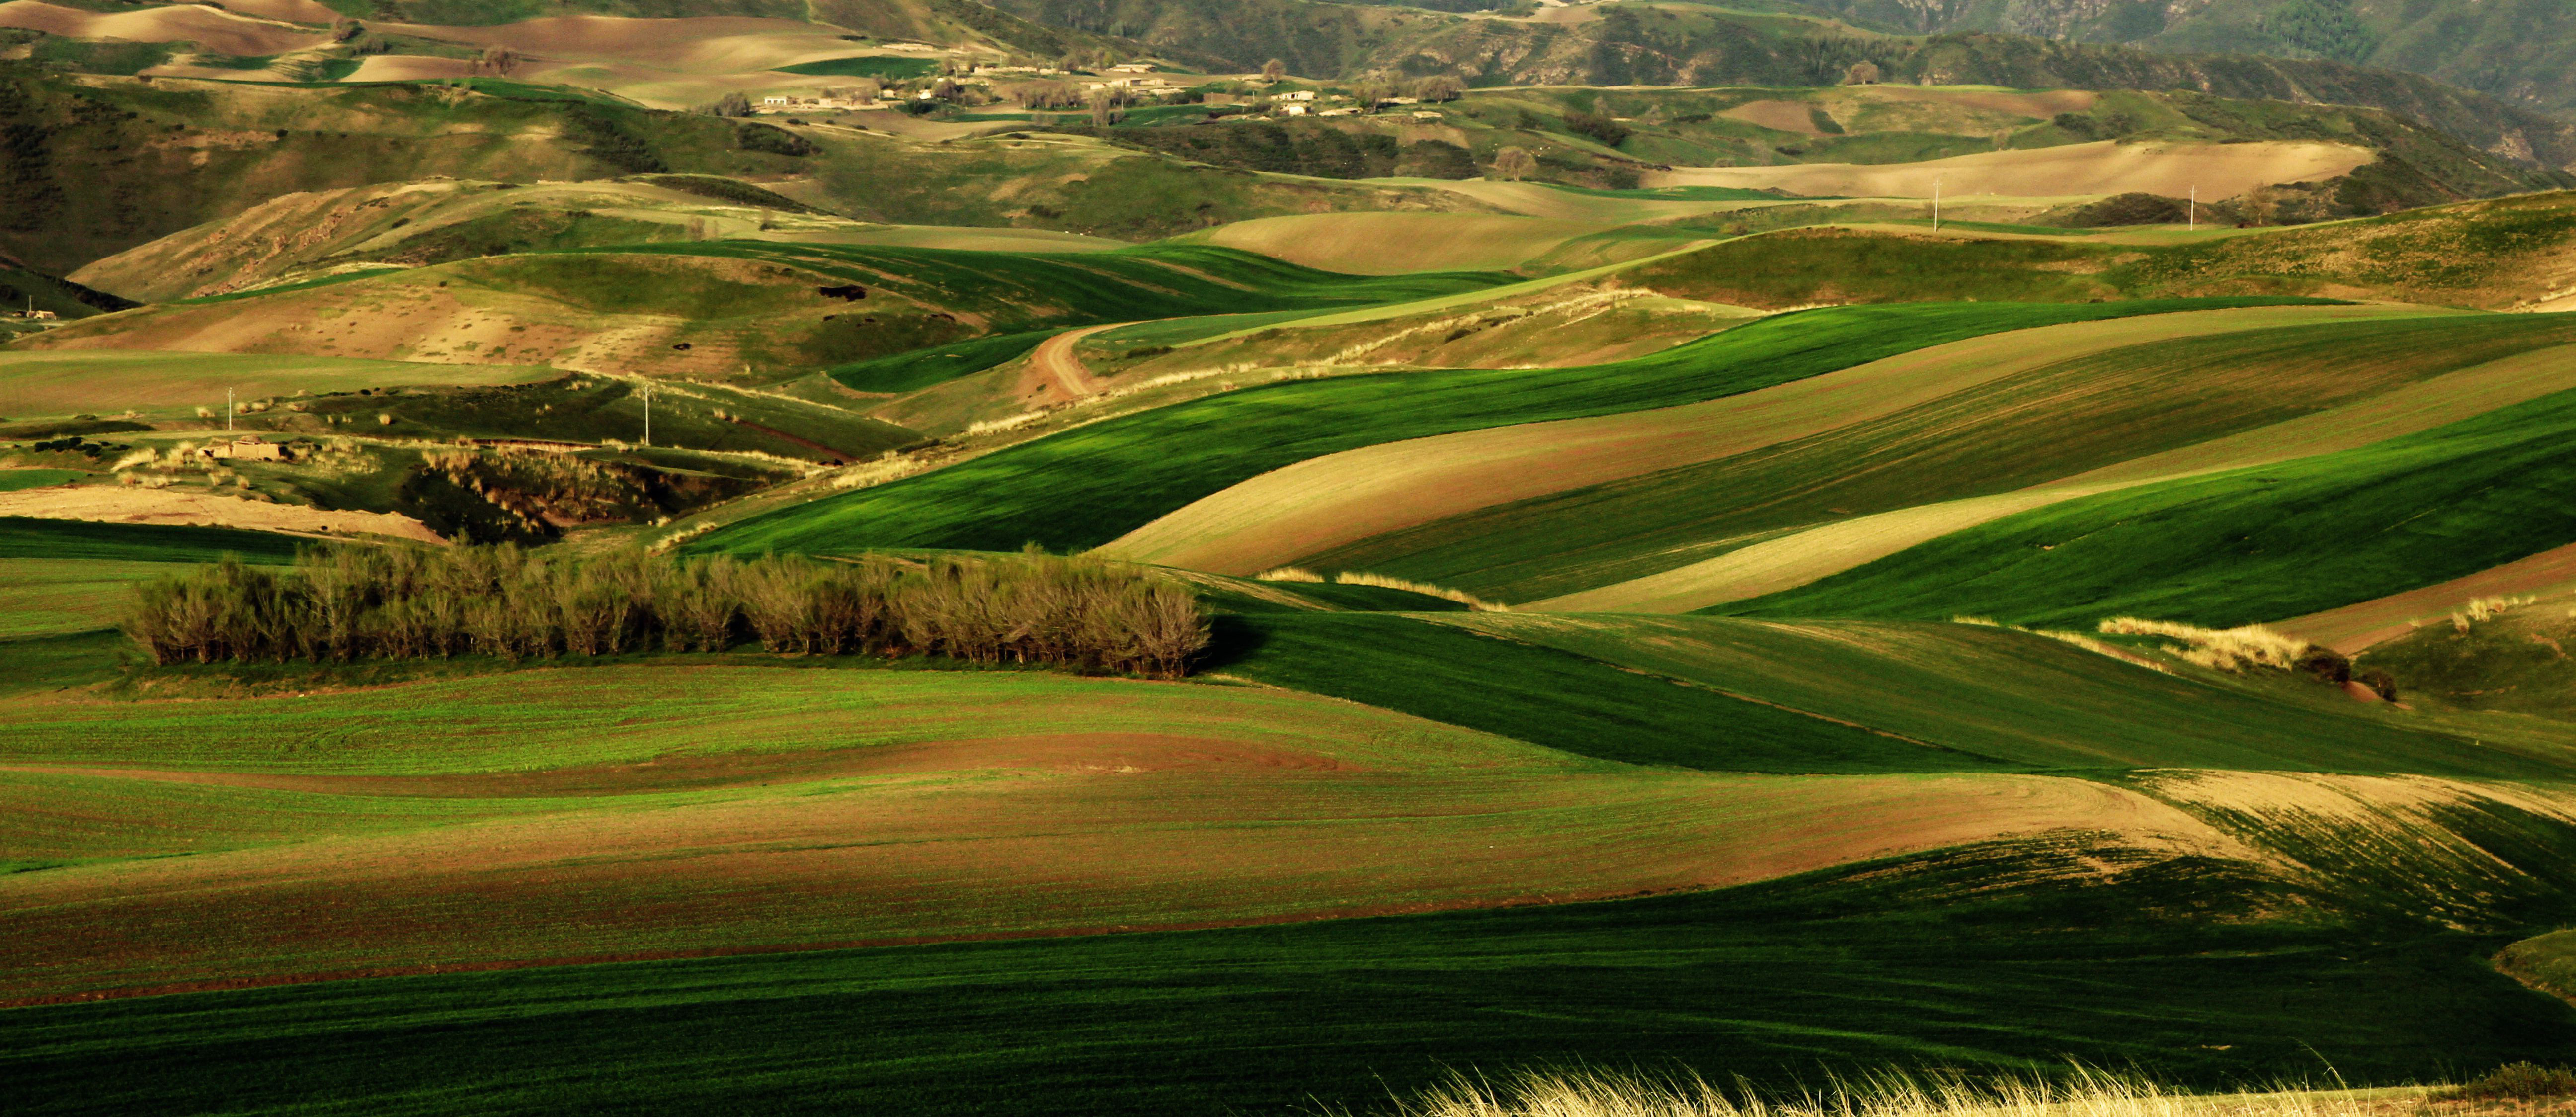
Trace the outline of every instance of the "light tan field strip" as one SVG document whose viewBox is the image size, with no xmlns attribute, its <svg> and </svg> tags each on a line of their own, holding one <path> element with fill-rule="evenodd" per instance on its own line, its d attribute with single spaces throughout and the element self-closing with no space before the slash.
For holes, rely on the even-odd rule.
<svg viewBox="0 0 2576 1117">
<path fill-rule="evenodd" d="M 1765 167 L 1688 167 L 1646 172 L 1645 186 L 1710 186 L 1745 189 L 1779 189 L 1802 195 L 1931 198 L 1937 178 L 1943 197 L 2075 197 L 2139 191 L 2179 197 L 2196 187 L 2203 201 L 2226 198 L 2269 183 L 2322 180 L 2342 175 L 2376 158 L 2366 149 L 2333 143 L 2272 141 L 2237 144 L 2129 143 L 2108 140 L 2040 149 L 1990 152 L 1903 164 L 1800 164 Z"/>
<path fill-rule="evenodd" d="M 2345 306 L 2249 308 L 2181 313 L 2042 327 L 1964 340 L 1736 396 L 1696 404 L 1598 417 L 1516 425 L 1378 445 L 1296 463 L 1202 498 L 1104 546 L 1121 557 L 1228 573 L 1253 573 L 1309 554 L 1477 509 L 1714 460 L 1886 415 L 1962 390 L 2073 358 L 2155 341 L 2299 324 L 2426 313 L 2417 307 Z"/>
<path fill-rule="evenodd" d="M 0 494 L 0 516 L 147 524 L 215 526 L 312 534 L 363 534 L 405 539 L 443 546 L 448 541 L 417 520 L 397 513 L 328 510 L 307 506 L 263 502 L 193 490 L 83 486 L 32 489 Z"/>
<path fill-rule="evenodd" d="M 2468 418 L 2576 385 L 2576 348 L 2552 348 L 2521 354 L 2399 388 L 2349 405 L 2143 457 L 2022 490 L 1916 506 L 1830 524 L 1660 573 L 1528 604 L 1525 608 L 1542 611 L 1679 613 L 1789 589 L 1957 531 L 2057 502 L 2139 485 L 2350 450 Z"/>
</svg>

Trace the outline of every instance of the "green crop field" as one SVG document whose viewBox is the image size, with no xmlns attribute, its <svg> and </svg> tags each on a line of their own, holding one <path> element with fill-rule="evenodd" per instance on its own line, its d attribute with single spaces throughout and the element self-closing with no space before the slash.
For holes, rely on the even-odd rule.
<svg viewBox="0 0 2576 1117">
<path fill-rule="evenodd" d="M 2418 773 L 2453 777 L 2566 778 L 2576 758 L 2563 749 L 2469 739 L 2379 716 L 2324 687 L 2281 694 L 2231 689 L 2186 676 L 2163 674 L 2044 637 L 1975 625 L 1835 620 L 1772 622 L 1706 617 L 1542 616 L 1482 613 L 1454 623 L 1522 642 L 1668 677 L 2000 762 L 2046 769 L 2187 768 Z"/>
<path fill-rule="evenodd" d="M 2136 872 L 2093 887 L 2063 887 L 2071 862 L 2054 850 L 1972 849 L 1710 894 L 1295 926 L 458 974 L 0 1011 L 0 1062 L 28 1112 L 381 1112 L 465 1105 L 482 1112 L 631 1111 L 746 1104 L 901 1114 L 1299 1112 L 1318 1105 L 1369 1107 L 1463 1067 L 1504 1067 L 1586 1051 L 1588 1058 L 1787 1084 L 1892 1064 L 2034 1069 L 2072 1057 L 2212 1087 L 2324 1064 L 2352 1082 L 2448 1075 L 2450 1064 L 2553 1057 L 2576 1039 L 2576 1016 L 2477 963 L 2502 939 L 2361 914 L 2296 920 L 2271 914 L 2287 903 L 2332 913 L 2337 899 L 2208 868 Z M 149 1043 L 155 1073 L 128 1073 L 135 1043 Z"/>
<path fill-rule="evenodd" d="M 863 392 L 902 393 L 915 391 L 983 371 L 1023 355 L 1056 332 L 1043 330 L 1000 335 L 932 347 L 881 358 L 842 365 L 826 370 L 826 374 L 846 387 Z"/>
<path fill-rule="evenodd" d="M 0 492 L 10 492 L 59 485 L 83 479 L 91 475 L 77 470 L 21 468 L 17 469 L 0 470 Z"/>
<path fill-rule="evenodd" d="M 893 56 L 859 56 L 800 63 L 779 67 L 780 72 L 807 75 L 905 79 L 925 76 L 937 71 L 938 64 L 931 59 Z"/>
<path fill-rule="evenodd" d="M 1679 553 L 1702 559 L 1784 530 L 1940 501 L 2007 492 L 2327 410 L 2494 360 L 2576 342 L 2576 326 L 2548 316 L 2501 320 L 2479 316 L 2322 323 L 2149 343 L 2051 364 L 1859 424 L 1713 461 L 1474 512 L 1298 559 L 1323 567 L 1373 570 L 1450 585 L 1515 602 L 1545 598 L 1669 569 Z"/>
<path fill-rule="evenodd" d="M 1718 770 L 1801 773 L 2005 770 L 2008 764 L 1961 750 L 1904 741 L 1850 725 L 1621 669 L 1593 659 L 1396 616 L 1361 614 L 1268 614 L 1230 618 L 1213 653 L 1213 669 L 1270 684 L 1319 693 L 1513 736 L 1576 753 L 1629 762 Z"/>
<path fill-rule="evenodd" d="M 309 545 L 309 541 L 271 533 L 207 527 L 102 523 L 0 516 L 0 559 L 88 559 L 167 563 L 212 562 L 227 554 L 253 561 L 292 558 L 298 547 Z"/>
<path fill-rule="evenodd" d="M 892 545 L 1011 549 L 1031 540 L 1055 549 L 1096 546 L 1196 498 L 1295 461 L 1366 445 L 1485 427 L 1675 405 L 1749 391 L 1952 340 L 2010 329 L 2218 306 L 2269 305 L 2272 299 L 2064 305 L 1935 304 L 1812 311 L 1742 326 L 1708 339 L 1618 364 L 1561 370 L 1471 370 L 1333 378 L 1254 388 L 1088 426 L 911 480 L 794 507 L 734 524 L 691 545 L 699 551 L 844 551 Z"/>
<path fill-rule="evenodd" d="M 2295 616 L 2432 584 L 2576 540 L 2576 518 L 2567 511 L 2576 488 L 2576 458 L 2567 441 L 2576 426 L 2576 393 L 2561 393 L 2362 449 L 2068 501 L 1958 532 L 1808 586 L 1713 609 L 1727 614 L 1779 616 L 1844 615 L 1935 618 L 1966 612 L 2015 622 L 2087 625 L 2113 615 L 2137 615 L 2224 626 Z"/>
</svg>

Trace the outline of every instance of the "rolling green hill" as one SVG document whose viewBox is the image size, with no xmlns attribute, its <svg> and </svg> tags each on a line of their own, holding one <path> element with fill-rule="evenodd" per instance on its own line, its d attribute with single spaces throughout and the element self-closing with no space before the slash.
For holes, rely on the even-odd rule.
<svg viewBox="0 0 2576 1117">
<path fill-rule="evenodd" d="M 2479 364 L 2576 342 L 2576 329 L 2552 316 L 2440 316 L 2293 326 L 2147 343 L 2053 363 L 1861 423 L 1711 461 L 1491 508 L 1296 559 L 1322 568 L 1373 570 L 1450 585 L 1512 601 L 1530 601 L 1644 575 L 1800 527 L 1949 500 L 2017 490 L 2361 401 Z"/>
<path fill-rule="evenodd" d="M 1715 893 L 1277 927 L 687 960 L 348 982 L 0 1011 L 1 1063 L 30 1112 L 179 1111 L 222 1105 L 254 1112 L 376 1112 L 430 1094 L 490 1112 L 541 1112 L 569 1104 L 617 1110 L 738 1104 L 916 1114 L 1297 1112 L 1318 1105 L 1371 1106 L 1469 1067 L 1542 1062 L 1571 1052 L 1784 1086 L 1936 1057 L 1949 1067 L 2023 1070 L 2073 1057 L 2193 1084 L 2229 1085 L 2322 1058 L 2354 1084 L 2419 1080 L 2516 1059 L 2550 1059 L 2576 1038 L 2576 1016 L 2476 961 L 2507 938 L 2373 917 L 2365 903 L 2188 859 L 2160 864 L 2119 851 L 2034 843 L 1970 848 Z M 148 1037 L 163 1069 L 147 1076 L 119 1072 L 136 1037 Z M 2077 885 L 2106 864 L 2123 869 L 2104 884 Z"/>
<path fill-rule="evenodd" d="M 2368 448 L 2068 501 L 1959 532 L 1804 587 L 1715 608 L 1712 612 L 1769 616 L 1847 615 L 1934 618 L 1968 613 L 2025 622 L 2086 625 L 2113 615 L 2139 615 L 2222 627 L 2294 616 L 2431 584 L 2576 540 L 2576 520 L 2560 512 L 2576 472 L 2566 439 L 2576 424 L 2576 395 L 2560 393 Z"/>
<path fill-rule="evenodd" d="M 926 546 L 1011 549 L 1031 540 L 1055 549 L 1095 547 L 1185 503 L 1282 465 L 1354 447 L 1484 427 L 1673 405 L 1744 392 L 1963 337 L 2051 323 L 2127 316 L 2222 303 L 2135 302 L 2091 305 L 1971 304 L 1843 308 L 1776 317 L 1622 364 L 1563 370 L 1478 370 L 1342 377 L 1253 388 L 1087 426 L 909 480 L 815 501 L 733 524 L 691 544 L 702 552 L 851 551 L 873 547 Z"/>
</svg>

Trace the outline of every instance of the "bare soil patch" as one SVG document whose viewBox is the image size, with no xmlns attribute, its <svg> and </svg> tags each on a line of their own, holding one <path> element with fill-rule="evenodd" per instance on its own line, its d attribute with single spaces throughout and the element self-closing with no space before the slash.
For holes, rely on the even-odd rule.
<svg viewBox="0 0 2576 1117">
<path fill-rule="evenodd" d="M 2180 197 L 2196 187 L 2203 201 L 2232 197 L 2260 185 L 2336 178 L 2376 158 L 2366 149 L 2330 143 L 2271 141 L 2237 144 L 2125 143 L 2101 141 L 2042 149 L 1997 151 L 1915 163 L 1879 165 L 1822 163 L 1763 167 L 1683 168 L 1646 174 L 1648 186 L 1713 186 L 1746 189 L 1778 189 L 1809 196 L 1931 198 L 1937 182 L 1943 197 L 2079 197 L 2138 192 Z"/>
<path fill-rule="evenodd" d="M 297 505 L 275 504 L 196 491 L 92 486 L 0 492 L 0 516 L 135 523 L 215 526 L 304 534 L 377 535 L 443 545 L 445 540 L 418 521 L 393 513 L 326 510 Z"/>
</svg>

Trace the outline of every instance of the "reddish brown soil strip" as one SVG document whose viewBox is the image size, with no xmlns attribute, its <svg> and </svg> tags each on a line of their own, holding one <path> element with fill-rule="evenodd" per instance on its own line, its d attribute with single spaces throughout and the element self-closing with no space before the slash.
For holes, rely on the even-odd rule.
<svg viewBox="0 0 2576 1117">
<path fill-rule="evenodd" d="M 1029 355 L 1028 371 L 1042 387 L 1049 388 L 1061 400 L 1079 399 L 1098 393 L 1103 386 L 1076 354 L 1075 347 L 1079 341 L 1092 335 L 1128 323 L 1112 323 L 1073 330 L 1058 334 L 1040 343 Z"/>
<path fill-rule="evenodd" d="M 2536 593 L 2576 585 L 2576 543 L 2458 578 L 2414 590 L 2277 622 L 2273 627 L 2351 655 L 2380 642 L 2406 634 L 2422 623 L 2440 622 L 2472 598 Z"/>
</svg>

